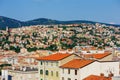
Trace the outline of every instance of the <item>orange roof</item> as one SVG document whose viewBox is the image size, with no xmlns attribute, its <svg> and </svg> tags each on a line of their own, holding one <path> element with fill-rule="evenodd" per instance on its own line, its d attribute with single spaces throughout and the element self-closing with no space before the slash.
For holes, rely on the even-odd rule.
<svg viewBox="0 0 120 80">
<path fill-rule="evenodd" d="M 82 50 L 87 51 L 92 50 L 96 50 L 96 47 L 85 47 L 87 48 L 82 48 Z"/>
<path fill-rule="evenodd" d="M 91 60 L 87 60 L 83 59 L 75 59 L 73 60 L 72 60 L 69 62 L 61 66 L 61 68 L 81 68 L 95 61 Z"/>
<path fill-rule="evenodd" d="M 85 57 L 88 58 L 93 57 L 91 58 L 101 59 L 111 54 L 111 53 L 106 52 L 106 53 L 93 54 L 85 54 Z"/>
<path fill-rule="evenodd" d="M 91 75 L 86 78 L 82 80 L 113 80 L 109 77 L 110 78 L 107 77 L 94 75 Z"/>
<path fill-rule="evenodd" d="M 48 56 L 37 58 L 37 60 L 42 60 L 55 61 L 61 60 L 73 54 L 67 54 L 69 53 L 64 54 L 60 53 L 55 53 L 57 54 L 52 54 Z"/>
</svg>

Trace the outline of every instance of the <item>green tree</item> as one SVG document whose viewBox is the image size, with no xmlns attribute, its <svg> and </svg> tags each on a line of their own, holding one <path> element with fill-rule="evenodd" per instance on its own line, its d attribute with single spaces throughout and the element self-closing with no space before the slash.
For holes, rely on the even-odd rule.
<svg viewBox="0 0 120 80">
<path fill-rule="evenodd" d="M 49 50 L 56 51 L 57 51 L 57 45 L 55 44 L 53 44 L 51 45 L 45 49 Z"/>
<path fill-rule="evenodd" d="M 35 47 L 31 47 L 33 48 L 27 48 L 28 53 L 29 52 L 36 51 L 38 49 Z"/>
</svg>

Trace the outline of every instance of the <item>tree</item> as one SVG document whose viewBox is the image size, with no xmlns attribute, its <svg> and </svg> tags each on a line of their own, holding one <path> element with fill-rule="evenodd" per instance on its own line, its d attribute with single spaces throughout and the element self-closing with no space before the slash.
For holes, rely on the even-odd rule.
<svg viewBox="0 0 120 80">
<path fill-rule="evenodd" d="M 13 50 L 17 53 L 21 52 L 20 51 L 20 47 L 19 46 L 15 47 L 14 46 L 10 46 L 10 50 Z"/>
<path fill-rule="evenodd" d="M 55 51 L 57 50 L 57 45 L 55 44 L 53 44 L 51 45 L 45 49 Z"/>
<path fill-rule="evenodd" d="M 28 53 L 29 52 L 36 51 L 38 49 L 35 47 L 31 47 L 33 48 L 27 48 Z"/>
<path fill-rule="evenodd" d="M 111 40 L 114 41 L 112 40 L 116 40 L 115 36 L 111 36 Z"/>
<path fill-rule="evenodd" d="M 32 36 L 35 37 L 37 37 L 37 32 L 33 32 Z"/>
</svg>

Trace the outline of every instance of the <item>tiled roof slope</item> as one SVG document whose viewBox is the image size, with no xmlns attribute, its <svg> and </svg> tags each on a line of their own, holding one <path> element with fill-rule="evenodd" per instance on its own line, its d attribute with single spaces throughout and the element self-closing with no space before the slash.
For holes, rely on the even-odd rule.
<svg viewBox="0 0 120 80">
<path fill-rule="evenodd" d="M 72 60 L 69 62 L 59 67 L 64 68 L 81 68 L 95 61 L 91 60 L 88 60 L 82 59 L 76 59 Z"/>
<path fill-rule="evenodd" d="M 66 54 L 59 53 L 55 53 L 57 54 L 51 54 L 51 55 L 39 58 L 37 58 L 37 60 L 41 60 L 54 61 L 58 61 L 63 59 L 73 54 L 64 53 Z"/>
<path fill-rule="evenodd" d="M 101 59 L 111 54 L 112 53 L 109 53 L 105 52 L 107 53 L 103 53 L 93 54 L 85 54 L 85 57 L 88 58 L 93 57 L 91 58 Z"/>
<path fill-rule="evenodd" d="M 86 78 L 82 80 L 113 80 L 109 77 L 110 78 L 107 77 L 94 75 L 91 75 Z"/>
</svg>

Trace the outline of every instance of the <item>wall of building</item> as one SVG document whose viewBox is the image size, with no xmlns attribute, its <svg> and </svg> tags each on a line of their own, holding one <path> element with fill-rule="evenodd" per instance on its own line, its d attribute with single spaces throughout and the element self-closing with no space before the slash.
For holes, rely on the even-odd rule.
<svg viewBox="0 0 120 80">
<path fill-rule="evenodd" d="M 60 66 L 74 59 L 76 55 L 74 55 L 74 54 L 70 56 L 63 59 L 59 61 L 59 66 Z"/>
<path fill-rule="evenodd" d="M 87 77 L 88 76 L 93 74 L 94 75 L 100 75 L 99 62 L 94 62 L 80 69 L 80 73 L 79 74 L 80 79 L 78 80 L 81 80 Z"/>
<path fill-rule="evenodd" d="M 59 64 L 58 61 L 42 61 L 42 66 L 41 64 L 41 60 L 39 63 L 39 73 L 40 79 L 38 80 L 59 80 L 60 79 L 59 70 L 60 69 L 58 65 Z M 43 70 L 43 74 L 40 74 L 40 70 Z M 48 74 L 47 76 L 45 72 L 46 72 L 47 69 L 48 70 Z M 56 73 L 58 72 L 58 77 Z M 50 73 L 53 72 L 53 75 Z"/>
<path fill-rule="evenodd" d="M 111 54 L 99 60 L 100 61 L 111 61 L 113 57 L 113 54 Z"/>
<path fill-rule="evenodd" d="M 4 80 L 8 80 L 8 70 L 2 70 L 2 74 L 1 78 L 3 79 L 0 80 L 6 79 Z"/>
<path fill-rule="evenodd" d="M 112 80 L 120 80 L 120 76 L 114 76 L 116 77 L 112 77 Z"/>
<path fill-rule="evenodd" d="M 38 80 L 43 80 L 41 79 L 46 80 L 60 80 L 60 70 L 59 66 L 60 66 L 72 60 L 73 58 L 74 60 L 75 55 L 71 55 L 71 56 L 65 58 L 59 61 L 42 61 L 42 65 L 41 66 L 41 61 L 39 61 L 39 71 L 40 79 Z M 45 71 L 48 70 L 49 71 L 49 75 L 45 75 Z M 40 70 L 43 70 L 43 74 L 40 74 Z M 51 71 L 53 71 L 53 75 L 51 75 Z M 56 72 L 58 72 L 58 76 L 56 76 Z"/>
<path fill-rule="evenodd" d="M 119 62 L 95 62 L 91 64 L 84 67 L 80 69 L 80 80 L 81 80 L 90 75 L 100 75 L 102 73 L 105 75 L 103 76 L 108 76 L 110 74 L 110 70 L 114 75 L 114 76 L 118 76 L 119 74 L 120 69 L 119 68 Z"/>
<path fill-rule="evenodd" d="M 8 71 L 8 74 L 12 76 L 12 80 L 38 80 L 39 76 L 38 77 L 38 72 L 36 71 L 30 71 L 26 72 L 22 71 Z"/>
<path fill-rule="evenodd" d="M 92 53 L 97 53 L 97 50 L 90 50 L 90 53 L 94 54 Z"/>
<path fill-rule="evenodd" d="M 74 79 L 81 80 L 92 74 L 95 75 L 100 75 L 100 71 L 99 66 L 100 68 L 99 63 L 100 62 L 94 62 L 82 68 L 77 69 L 77 75 L 75 75 L 75 69 L 70 69 L 70 74 L 68 74 L 68 68 L 63 68 L 65 69 L 61 68 L 60 74 L 61 72 L 61 76 L 60 80 L 62 80 L 62 77 L 64 77 L 64 80 L 68 80 L 68 78 L 71 78 L 71 80 L 76 80 Z"/>
<path fill-rule="evenodd" d="M 78 69 L 70 69 L 70 74 L 68 74 L 68 68 L 61 68 L 60 73 L 60 77 L 61 75 L 60 80 L 63 80 L 62 78 L 64 78 L 64 80 L 67 80 L 68 80 L 69 77 L 71 80 L 76 80 L 74 79 L 80 80 L 80 70 Z M 77 75 L 75 75 L 75 70 L 77 70 Z"/>
<path fill-rule="evenodd" d="M 114 52 L 114 56 L 120 57 L 120 50 L 115 50 Z"/>
<path fill-rule="evenodd" d="M 109 76 L 107 75 L 110 74 L 111 71 L 114 75 L 114 76 L 118 76 L 119 74 L 120 69 L 119 66 L 119 62 L 100 62 L 100 71 L 102 74 L 103 72 L 105 76 Z"/>
</svg>

